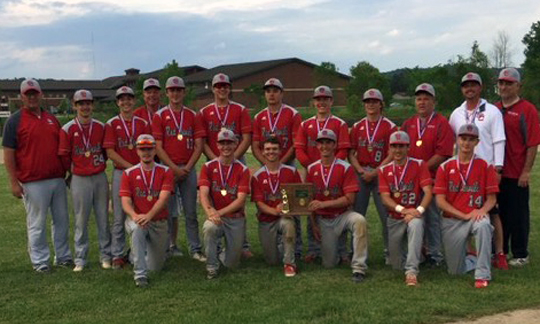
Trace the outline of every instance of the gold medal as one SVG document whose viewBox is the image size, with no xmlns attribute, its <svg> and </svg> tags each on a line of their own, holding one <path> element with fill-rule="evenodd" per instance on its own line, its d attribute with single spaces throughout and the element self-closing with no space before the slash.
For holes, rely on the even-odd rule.
<svg viewBox="0 0 540 324">
<path fill-rule="evenodd" d="M 373 146 L 372 145 L 368 145 L 367 148 L 368 152 L 372 152 L 373 150 Z"/>
<path fill-rule="evenodd" d="M 90 151 L 86 151 L 85 153 L 85 157 L 90 157 L 91 153 Z"/>
<path fill-rule="evenodd" d="M 134 148 L 132 144 L 130 144 L 127 146 L 129 150 L 132 150 Z"/>
<path fill-rule="evenodd" d="M 227 194 L 227 193 L 226 189 L 221 189 L 221 191 L 220 191 L 222 196 L 226 196 Z"/>
<path fill-rule="evenodd" d="M 401 194 L 400 192 L 395 192 L 394 195 L 395 198 L 399 198 Z"/>
<path fill-rule="evenodd" d="M 153 199 L 153 196 L 149 195 L 148 194 L 147 199 L 150 203 Z"/>
<path fill-rule="evenodd" d="M 416 143 L 417 148 L 418 147 L 422 146 L 423 142 L 422 140 L 417 140 Z"/>
<path fill-rule="evenodd" d="M 330 195 L 330 191 L 328 190 L 326 190 L 323 192 L 324 196 L 328 197 Z"/>
<path fill-rule="evenodd" d="M 177 137 L 178 140 L 181 141 L 183 140 L 183 135 L 182 134 L 178 134 Z"/>
</svg>

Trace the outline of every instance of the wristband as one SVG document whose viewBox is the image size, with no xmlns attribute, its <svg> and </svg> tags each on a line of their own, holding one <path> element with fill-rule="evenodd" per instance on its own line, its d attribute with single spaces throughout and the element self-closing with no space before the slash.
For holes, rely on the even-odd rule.
<svg viewBox="0 0 540 324">
<path fill-rule="evenodd" d="M 396 212 L 400 213 L 405 209 L 404 207 L 400 205 L 396 205 L 395 210 Z"/>
<path fill-rule="evenodd" d="M 425 212 L 425 208 L 421 206 L 419 206 L 415 209 L 421 214 L 423 214 Z"/>
</svg>

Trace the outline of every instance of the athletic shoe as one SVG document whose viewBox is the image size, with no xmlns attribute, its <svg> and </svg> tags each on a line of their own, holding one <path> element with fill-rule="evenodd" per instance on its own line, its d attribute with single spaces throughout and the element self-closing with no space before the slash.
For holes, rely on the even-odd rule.
<svg viewBox="0 0 540 324">
<path fill-rule="evenodd" d="M 365 278 L 365 274 L 358 272 L 354 272 L 352 276 L 352 281 L 355 283 L 361 283 Z"/>
<path fill-rule="evenodd" d="M 125 260 L 122 258 L 114 258 L 112 262 L 112 269 L 117 270 L 121 269 L 123 268 L 125 264 Z"/>
<path fill-rule="evenodd" d="M 135 279 L 135 283 L 136 287 L 143 288 L 147 288 L 149 283 L 147 278 L 146 277 L 143 277 Z"/>
<path fill-rule="evenodd" d="M 101 265 L 102 269 L 111 269 L 112 265 L 110 260 L 105 260 L 103 261 L 102 261 Z"/>
<path fill-rule="evenodd" d="M 284 275 L 287 277 L 294 277 L 296 274 L 297 273 L 296 266 L 295 266 L 291 264 L 285 264 L 284 267 Z"/>
<path fill-rule="evenodd" d="M 417 280 L 417 276 L 415 274 L 409 273 L 411 274 L 407 274 L 406 277 L 405 281 L 407 286 L 416 286 L 418 282 Z"/>
<path fill-rule="evenodd" d="M 428 266 L 430 268 L 436 268 L 441 266 L 442 265 L 442 261 L 437 261 L 432 255 L 428 254 L 426 254 L 425 257 L 424 264 Z"/>
<path fill-rule="evenodd" d="M 493 267 L 503 270 L 509 270 L 508 262 L 507 261 L 507 256 L 502 252 L 498 252 L 494 257 Z"/>
<path fill-rule="evenodd" d="M 253 257 L 253 253 L 248 249 L 242 251 L 242 258 L 245 259 L 249 259 Z"/>
<path fill-rule="evenodd" d="M 198 252 L 197 252 L 193 254 L 192 257 L 194 259 L 201 262 L 206 262 L 207 260 L 207 259 L 202 253 Z"/>
<path fill-rule="evenodd" d="M 37 267 L 33 270 L 37 273 L 50 273 L 50 271 L 51 271 L 49 266 L 47 265 L 41 265 Z"/>
<path fill-rule="evenodd" d="M 184 255 L 182 251 L 175 245 L 171 245 L 169 248 L 169 250 L 172 256 L 177 257 L 183 257 Z"/>
<path fill-rule="evenodd" d="M 484 288 L 488 287 L 489 283 L 489 280 L 479 279 L 478 278 L 475 282 L 475 288 Z"/>
<path fill-rule="evenodd" d="M 58 262 L 55 264 L 59 267 L 68 268 L 72 268 L 74 266 L 74 262 L 72 260 L 69 260 L 65 261 Z"/>
<path fill-rule="evenodd" d="M 346 254 L 345 256 L 341 256 L 340 259 L 339 263 L 345 265 L 349 265 L 351 264 L 351 260 Z"/>
<path fill-rule="evenodd" d="M 313 254 L 307 254 L 304 259 L 304 262 L 307 263 L 311 263 L 315 262 L 315 261 L 317 258 L 317 256 Z"/>
<path fill-rule="evenodd" d="M 529 263 L 529 258 L 528 256 L 524 258 L 514 258 L 509 261 L 508 264 L 514 267 L 522 267 Z"/>
<path fill-rule="evenodd" d="M 74 272 L 79 272 L 83 271 L 84 267 L 83 265 L 76 265 L 73 269 Z"/>
<path fill-rule="evenodd" d="M 206 279 L 211 280 L 217 278 L 218 274 L 218 271 L 216 270 L 208 270 Z"/>
</svg>

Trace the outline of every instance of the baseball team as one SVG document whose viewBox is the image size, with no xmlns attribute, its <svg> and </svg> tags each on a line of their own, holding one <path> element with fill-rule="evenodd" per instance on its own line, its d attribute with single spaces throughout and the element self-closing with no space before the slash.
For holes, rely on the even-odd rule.
<svg viewBox="0 0 540 324">
<path fill-rule="evenodd" d="M 211 82 L 215 101 L 196 112 L 183 105 L 187 89 L 182 78 L 173 75 L 164 84 L 168 105 L 160 106 L 161 84 L 154 78 L 143 81 L 144 106 L 135 109 L 135 91 L 124 85 L 115 92 L 119 114 L 104 123 L 93 118 L 94 101 L 91 91 L 79 90 L 72 96 L 76 117 L 62 126 L 50 112 L 41 108 L 42 89 L 36 79 L 23 80 L 20 89 L 23 107 L 12 115 L 5 124 L 2 143 L 12 194 L 23 201 L 27 216 L 28 249 L 33 269 L 40 274 L 52 271 L 46 229 L 46 214 L 52 214 L 53 264 L 82 272 L 88 265 L 89 238 L 88 223 L 92 210 L 96 220 L 100 267 L 120 269 L 132 263 L 136 287 L 148 287 L 148 272 L 161 270 L 167 258 L 184 254 L 177 246 L 179 213 L 184 215 L 189 256 L 206 264 L 207 279 L 218 278 L 220 266 L 233 267 L 252 254 L 247 236 L 245 206 L 248 195 L 257 207 L 258 232 L 265 261 L 272 265 L 282 264 L 285 277 L 295 277 L 300 257 L 307 263 L 319 261 L 328 269 L 340 263 L 351 265 L 353 283 L 363 282 L 367 273 L 368 243 L 366 213 L 371 195 L 381 222 L 385 261 L 395 269 L 404 271 L 406 286 L 417 286 L 420 263 L 436 267 L 445 264 L 450 275 L 474 271 L 476 289 L 489 286 L 492 266 L 504 270 L 529 263 L 528 244 L 530 222 L 529 181 L 540 139 L 540 124 L 536 107 L 520 97 L 521 76 L 514 67 L 501 70 L 497 84 L 501 101 L 493 105 L 481 98 L 482 78 L 472 71 L 463 76 L 460 87 L 465 101 L 452 112 L 449 120 L 436 111 L 436 91 L 428 82 L 418 85 L 415 91 L 416 114 L 399 127 L 383 115 L 384 97 L 378 89 L 369 89 L 362 95 L 366 116 L 349 128 L 345 122 L 332 114 L 333 90 L 323 84 L 314 90 L 313 101 L 317 115 L 303 121 L 299 112 L 283 103 L 284 87 L 280 80 L 271 77 L 263 86 L 268 107 L 251 119 L 246 107 L 229 99 L 233 87 L 227 74 L 216 74 Z M 281 185 L 301 182 L 313 184 L 314 194 L 307 219 L 285 213 Z M 69 246 L 68 188 L 72 196 L 74 220 L 74 257 Z M 251 175 L 244 156 L 249 148 L 261 167 Z M 197 213 L 198 202 L 206 216 L 200 237 Z M 304 255 L 301 219 L 307 222 L 307 251 Z M 111 185 L 105 172 L 108 158 L 114 163 Z M 203 153 L 207 160 L 197 174 L 196 166 Z M 112 196 L 113 219 L 110 228 L 108 208 Z"/>
</svg>

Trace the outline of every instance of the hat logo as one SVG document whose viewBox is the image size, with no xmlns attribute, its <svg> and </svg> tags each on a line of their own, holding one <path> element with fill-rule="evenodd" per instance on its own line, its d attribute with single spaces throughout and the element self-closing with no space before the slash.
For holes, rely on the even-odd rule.
<svg viewBox="0 0 540 324">
<path fill-rule="evenodd" d="M 325 89 L 324 88 L 320 88 L 319 91 L 320 93 L 324 93 L 325 91 Z"/>
<path fill-rule="evenodd" d="M 321 133 L 326 136 L 327 135 L 328 135 L 327 131 L 326 130 Z"/>
<path fill-rule="evenodd" d="M 152 79 L 150 79 L 149 82 L 151 84 L 155 84 L 154 80 Z"/>
<path fill-rule="evenodd" d="M 274 80 L 272 78 L 269 82 L 270 84 L 274 84 Z"/>
<path fill-rule="evenodd" d="M 219 75 L 220 80 L 225 80 L 225 76 L 221 74 L 220 77 Z"/>
<path fill-rule="evenodd" d="M 423 85 L 422 84 L 421 89 L 425 89 L 423 90 L 427 89 L 427 85 Z"/>
<path fill-rule="evenodd" d="M 179 82 L 180 81 L 176 78 L 174 78 L 173 81 L 174 84 L 178 84 Z"/>
<path fill-rule="evenodd" d="M 30 86 L 34 86 L 33 82 L 32 81 L 28 81 L 27 84 Z"/>
<path fill-rule="evenodd" d="M 401 140 L 401 135 L 400 134 L 396 134 L 396 138 L 397 140 Z"/>
<path fill-rule="evenodd" d="M 467 77 L 468 79 L 472 79 L 474 77 L 472 73 L 468 74 Z"/>
<path fill-rule="evenodd" d="M 375 95 L 375 92 L 373 91 L 369 91 L 370 96 L 371 95 Z"/>
<path fill-rule="evenodd" d="M 472 126 L 468 125 L 470 126 L 467 126 L 467 130 L 470 131 L 472 131 Z"/>
<path fill-rule="evenodd" d="M 504 76 L 508 76 L 509 75 L 509 71 L 507 70 L 505 71 L 504 72 Z"/>
<path fill-rule="evenodd" d="M 227 133 L 226 131 L 223 135 L 224 137 L 228 137 L 229 135 L 228 131 Z"/>
<path fill-rule="evenodd" d="M 85 93 L 84 90 L 81 94 L 82 97 L 85 98 L 87 97 L 86 91 Z"/>
</svg>

